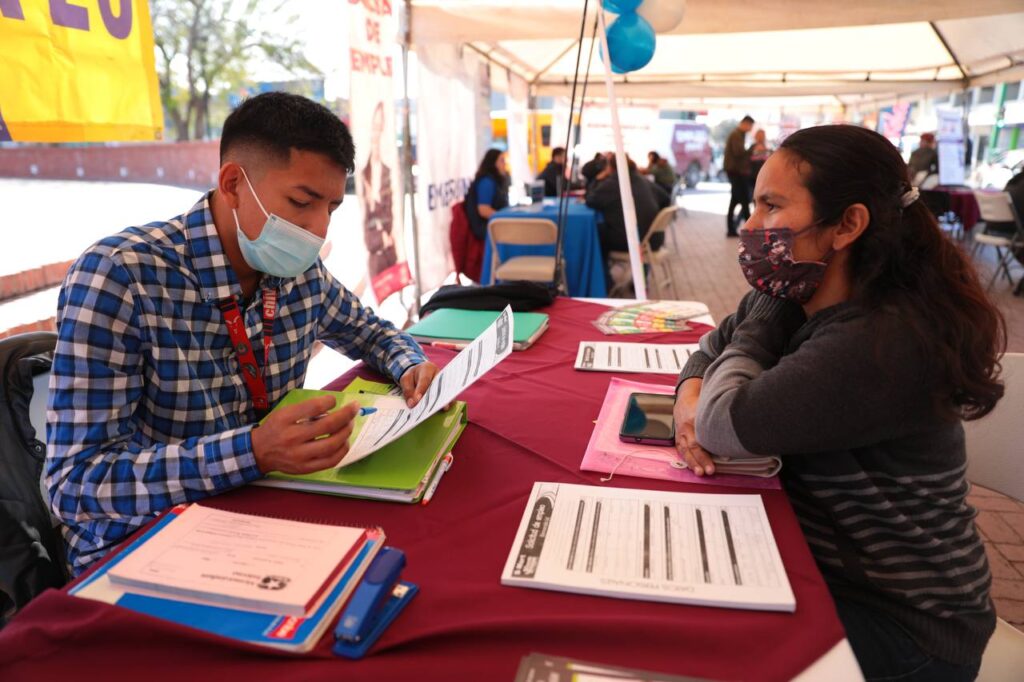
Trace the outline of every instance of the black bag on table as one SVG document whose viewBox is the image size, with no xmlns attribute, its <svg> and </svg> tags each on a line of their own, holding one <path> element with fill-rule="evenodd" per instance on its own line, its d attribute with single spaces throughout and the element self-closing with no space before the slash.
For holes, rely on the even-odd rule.
<svg viewBox="0 0 1024 682">
<path fill-rule="evenodd" d="M 466 286 L 458 285 L 443 285 L 420 310 L 420 316 L 441 308 L 451 308 L 471 310 L 503 310 L 508 304 L 516 312 L 525 312 L 549 305 L 555 301 L 556 293 L 552 288 L 540 283 L 522 280 L 506 282 L 487 286 L 477 285 Z"/>
</svg>

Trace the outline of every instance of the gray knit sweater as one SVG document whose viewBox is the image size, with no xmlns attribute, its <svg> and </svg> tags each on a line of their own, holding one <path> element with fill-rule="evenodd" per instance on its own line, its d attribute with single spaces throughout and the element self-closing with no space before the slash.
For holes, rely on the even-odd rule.
<svg viewBox="0 0 1024 682">
<path fill-rule="evenodd" d="M 806 319 L 800 306 L 752 291 L 720 327 L 704 336 L 679 378 L 704 377 L 696 426 L 697 440 L 709 451 L 723 456 L 782 455 L 783 467 L 780 475 L 816 561 L 833 593 L 881 610 L 901 624 L 926 652 L 956 664 L 978 660 L 994 628 L 995 616 L 989 596 L 991 578 L 984 550 L 973 521 L 976 512 L 967 503 L 966 460 L 962 424 L 936 413 L 926 361 L 908 325 L 893 313 L 867 313 L 850 303 L 833 306 Z"/>
</svg>

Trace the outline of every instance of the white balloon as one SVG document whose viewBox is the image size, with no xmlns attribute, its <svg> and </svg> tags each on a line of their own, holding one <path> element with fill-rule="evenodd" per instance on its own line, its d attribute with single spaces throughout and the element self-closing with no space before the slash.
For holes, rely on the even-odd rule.
<svg viewBox="0 0 1024 682">
<path fill-rule="evenodd" d="M 681 23 L 685 12 L 686 0 L 644 0 L 637 10 L 637 14 L 648 22 L 657 34 L 671 31 Z"/>
</svg>

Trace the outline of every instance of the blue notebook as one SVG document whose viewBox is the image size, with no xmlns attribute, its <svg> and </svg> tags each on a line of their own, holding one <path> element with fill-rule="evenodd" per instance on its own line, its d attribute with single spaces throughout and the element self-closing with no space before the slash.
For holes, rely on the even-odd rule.
<svg viewBox="0 0 1024 682">
<path fill-rule="evenodd" d="M 344 571 L 341 578 L 313 614 L 307 617 L 283 616 L 254 612 L 129 592 L 110 582 L 106 572 L 175 518 L 173 510 L 159 519 L 142 535 L 83 582 L 69 590 L 69 594 L 123 607 L 141 613 L 239 641 L 296 652 L 305 652 L 312 649 L 334 619 L 376 554 L 384 544 L 385 538 L 382 532 L 367 540 Z"/>
</svg>

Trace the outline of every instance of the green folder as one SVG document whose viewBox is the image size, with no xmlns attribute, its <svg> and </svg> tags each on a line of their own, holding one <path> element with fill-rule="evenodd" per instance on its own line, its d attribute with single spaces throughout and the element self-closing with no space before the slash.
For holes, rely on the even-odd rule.
<svg viewBox="0 0 1024 682">
<path fill-rule="evenodd" d="M 486 330 L 498 317 L 500 311 L 468 310 L 449 308 L 440 308 L 407 329 L 406 332 L 419 341 L 426 343 L 446 343 L 461 344 L 471 342 Z M 546 313 L 517 312 L 513 314 L 513 350 L 525 350 L 548 328 L 549 317 Z"/>
<path fill-rule="evenodd" d="M 419 501 L 431 483 L 443 473 L 441 465 L 467 424 L 466 403 L 457 400 L 447 411 L 438 412 L 400 438 L 361 460 L 340 469 L 332 468 L 308 474 L 292 475 L 274 472 L 253 484 L 335 495 L 413 503 Z M 387 394 L 391 386 L 357 378 L 341 392 L 305 389 L 293 389 L 275 406 L 274 410 L 321 395 L 334 395 L 337 400 L 335 410 L 354 400 L 364 406 L 371 406 L 380 397 Z"/>
</svg>

